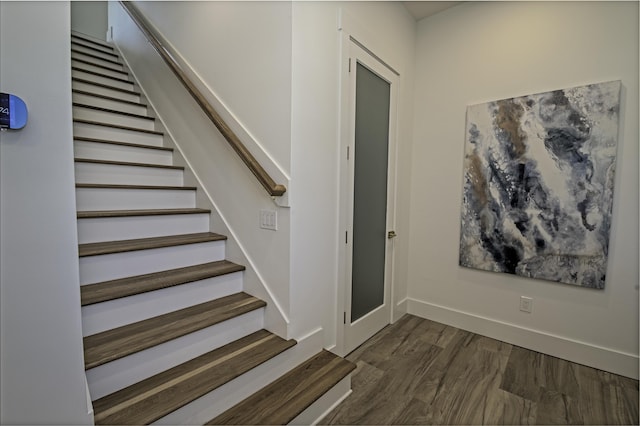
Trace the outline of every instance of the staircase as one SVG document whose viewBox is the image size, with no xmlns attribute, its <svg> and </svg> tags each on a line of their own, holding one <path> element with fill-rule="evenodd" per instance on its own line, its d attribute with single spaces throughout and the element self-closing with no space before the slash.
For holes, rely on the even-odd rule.
<svg viewBox="0 0 640 426">
<path fill-rule="evenodd" d="M 150 107 L 145 102 L 113 46 L 74 32 L 71 37 L 73 119 L 82 313 L 86 373 L 96 424 L 202 423 L 285 424 L 293 420 L 338 383 L 343 383 L 356 366 L 324 350 L 307 360 L 294 356 L 296 341 L 284 339 L 263 329 L 265 302 L 242 291 L 244 266 L 225 260 L 225 236 L 210 232 L 210 210 L 196 207 L 196 187 L 183 186 L 184 168 L 173 165 L 173 150 L 164 146 L 164 135 Z"/>
</svg>

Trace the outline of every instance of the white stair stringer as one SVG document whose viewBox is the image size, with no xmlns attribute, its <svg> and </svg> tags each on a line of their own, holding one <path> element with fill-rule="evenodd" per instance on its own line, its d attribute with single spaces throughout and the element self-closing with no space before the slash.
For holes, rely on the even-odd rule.
<svg viewBox="0 0 640 426">
<path fill-rule="evenodd" d="M 242 291 L 242 271 L 227 274 L 139 294 L 109 301 L 88 305 L 82 307 L 82 324 L 83 336 L 87 336 L 178 310 L 197 304 L 231 295 Z"/>
<path fill-rule="evenodd" d="M 92 401 L 152 376 L 259 330 L 263 328 L 264 307 L 236 317 L 144 350 L 90 369 L 86 372 Z"/>
<path fill-rule="evenodd" d="M 112 161 L 118 161 L 142 163 L 161 165 L 173 165 L 172 150 L 155 149 L 161 147 L 134 146 L 117 144 L 105 142 L 89 141 L 77 138 L 74 141 L 74 150 L 76 158 L 85 158 Z"/>
<path fill-rule="evenodd" d="M 116 241 L 130 239 L 135 239 L 168 236 L 184 233 L 200 233 L 209 231 L 210 214 L 206 213 L 199 214 L 180 214 L 145 216 L 134 216 L 99 218 L 84 218 L 78 219 L 78 238 L 80 244 L 100 242 L 110 240 Z"/>
<path fill-rule="evenodd" d="M 247 398 L 257 390 L 269 384 L 317 353 L 322 349 L 322 330 L 318 329 L 309 335 L 298 340 L 296 345 L 275 357 L 175 411 L 153 423 L 159 425 L 200 425 L 209 421 L 236 404 Z"/>
<path fill-rule="evenodd" d="M 191 190 L 175 189 L 147 189 L 125 188 L 113 188 L 109 187 L 101 188 L 76 188 L 76 205 L 78 211 L 115 210 L 160 209 L 195 208 L 195 189 Z"/>
<path fill-rule="evenodd" d="M 81 285 L 140 275 L 216 261 L 224 260 L 225 254 L 225 240 L 208 242 L 127 252 L 102 255 L 81 257 L 79 261 L 80 265 L 80 281 Z"/>
</svg>

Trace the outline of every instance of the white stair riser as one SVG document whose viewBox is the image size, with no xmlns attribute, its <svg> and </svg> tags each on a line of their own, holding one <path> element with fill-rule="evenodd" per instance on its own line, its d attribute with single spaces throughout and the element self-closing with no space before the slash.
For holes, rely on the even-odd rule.
<svg viewBox="0 0 640 426">
<path fill-rule="evenodd" d="M 99 48 L 95 49 L 91 47 L 86 47 L 86 45 L 82 45 L 78 43 L 74 42 L 71 45 L 71 49 L 76 51 L 98 56 L 105 59 L 114 60 L 120 60 L 116 53 L 112 51 L 110 52 L 104 51 Z"/>
<path fill-rule="evenodd" d="M 122 145 L 76 140 L 74 143 L 74 154 L 78 158 L 130 162 L 164 165 L 172 165 L 173 161 L 172 151 L 170 151 Z"/>
<path fill-rule="evenodd" d="M 125 325 L 168 313 L 226 296 L 242 291 L 242 272 L 235 273 L 154 291 L 101 303 L 86 306 L 82 307 L 82 322 L 83 336 L 88 336 Z"/>
<path fill-rule="evenodd" d="M 80 93 L 72 92 L 72 98 L 73 102 L 93 106 L 117 110 L 119 111 L 148 116 L 148 112 L 146 107 L 142 105 L 136 105 L 124 102 L 119 102 L 117 101 L 89 95 Z"/>
<path fill-rule="evenodd" d="M 182 186 L 183 182 L 183 171 L 176 169 L 163 169 L 159 168 L 89 163 L 75 163 L 76 183 L 118 184 L 143 185 L 176 186 Z"/>
<path fill-rule="evenodd" d="M 127 93 L 95 85 L 74 80 L 72 83 L 72 88 L 76 90 L 86 91 L 86 92 L 112 97 L 118 99 L 134 102 L 140 102 L 140 96 L 133 93 Z"/>
<path fill-rule="evenodd" d="M 73 128 L 74 136 L 79 137 L 84 137 L 114 141 L 118 141 L 151 146 L 163 146 L 163 136 L 160 134 L 141 132 L 105 126 L 83 123 L 74 122 Z"/>
<path fill-rule="evenodd" d="M 161 209 L 186 208 L 195 208 L 195 190 L 145 189 L 92 188 L 76 188 L 76 203 L 78 211 L 113 210 Z"/>
<path fill-rule="evenodd" d="M 77 60 L 72 60 L 72 67 L 80 68 L 86 70 L 96 72 L 118 78 L 124 79 L 128 79 L 128 74 L 123 72 L 119 72 L 114 70 L 105 69 L 105 68 L 86 63 L 87 62 L 81 62 Z"/>
<path fill-rule="evenodd" d="M 211 242 L 161 248 L 103 255 L 82 257 L 79 259 L 80 267 L 80 284 L 94 283 L 127 277 L 145 274 L 221 260 L 225 258 L 225 241 L 215 241 Z"/>
<path fill-rule="evenodd" d="M 90 73 L 79 70 L 72 70 L 72 77 L 87 80 L 101 84 L 120 88 L 126 90 L 134 90 L 134 84 L 131 82 L 127 82 L 106 77 L 100 76 Z"/>
<path fill-rule="evenodd" d="M 301 342 L 284 352 L 203 396 L 151 424 L 174 425 L 185 425 L 204 424 L 251 395 L 261 388 L 277 379 L 301 363 L 318 353 L 322 346 L 310 342 Z"/>
<path fill-rule="evenodd" d="M 117 241 L 121 240 L 167 236 L 191 233 L 209 232 L 209 214 L 198 214 L 168 215 L 133 217 L 104 218 L 78 219 L 78 238 L 80 244 L 109 241 Z"/>
<path fill-rule="evenodd" d="M 263 328 L 263 308 L 259 309 L 171 341 L 86 371 L 92 401 L 97 399 L 201 355 L 259 330 Z"/>
<path fill-rule="evenodd" d="M 115 63 L 110 61 L 104 60 L 87 55 L 77 52 L 71 52 L 71 59 L 78 59 L 115 70 L 120 71 L 124 71 L 124 66 L 120 63 Z"/>
<path fill-rule="evenodd" d="M 72 44 L 72 49 L 77 49 L 78 47 L 89 48 L 93 49 L 95 51 L 114 54 L 116 51 L 110 47 L 97 45 L 76 37 L 72 36 L 71 40 Z"/>
<path fill-rule="evenodd" d="M 109 44 L 105 44 L 104 40 L 95 40 L 91 38 L 85 34 L 82 36 L 73 33 L 73 30 L 71 33 L 71 42 L 75 44 L 81 44 L 87 46 L 89 46 L 109 52 L 115 53 L 113 47 Z"/>
<path fill-rule="evenodd" d="M 155 122 L 144 118 L 135 117 L 109 112 L 91 109 L 79 106 L 73 106 L 73 116 L 75 119 L 79 119 L 130 127 L 148 130 L 154 130 Z"/>
</svg>

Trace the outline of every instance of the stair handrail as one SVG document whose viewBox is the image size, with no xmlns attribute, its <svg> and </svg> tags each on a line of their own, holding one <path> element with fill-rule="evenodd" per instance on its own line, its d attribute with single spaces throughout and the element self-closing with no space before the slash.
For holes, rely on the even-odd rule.
<svg viewBox="0 0 640 426">
<path fill-rule="evenodd" d="M 206 115 L 221 133 L 234 150 L 260 183 L 271 196 L 282 196 L 286 191 L 286 187 L 281 184 L 277 184 L 249 151 L 239 138 L 227 124 L 208 101 L 202 93 L 194 84 L 187 75 L 165 46 L 149 27 L 141 13 L 131 4 L 125 1 L 118 1 L 122 6 L 139 28 L 153 47 L 158 53 L 201 108 Z"/>
</svg>

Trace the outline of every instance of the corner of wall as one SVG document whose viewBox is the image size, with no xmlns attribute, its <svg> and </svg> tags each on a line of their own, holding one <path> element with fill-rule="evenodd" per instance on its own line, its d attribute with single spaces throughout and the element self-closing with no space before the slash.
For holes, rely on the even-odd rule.
<svg viewBox="0 0 640 426">
<path fill-rule="evenodd" d="M 411 234 L 409 267 L 408 308 L 409 312 L 533 349 L 636 378 L 638 373 L 638 288 L 633 287 L 638 281 L 638 2 L 466 2 L 445 12 L 420 21 L 416 53 L 416 73 L 411 210 Z M 606 287 L 603 291 L 459 267 L 458 260 L 462 189 L 465 112 L 467 105 L 592 83 L 620 79 L 623 83 L 623 90 L 613 212 Z M 524 314 L 517 309 L 520 295 L 535 297 L 533 314 Z"/>
</svg>

